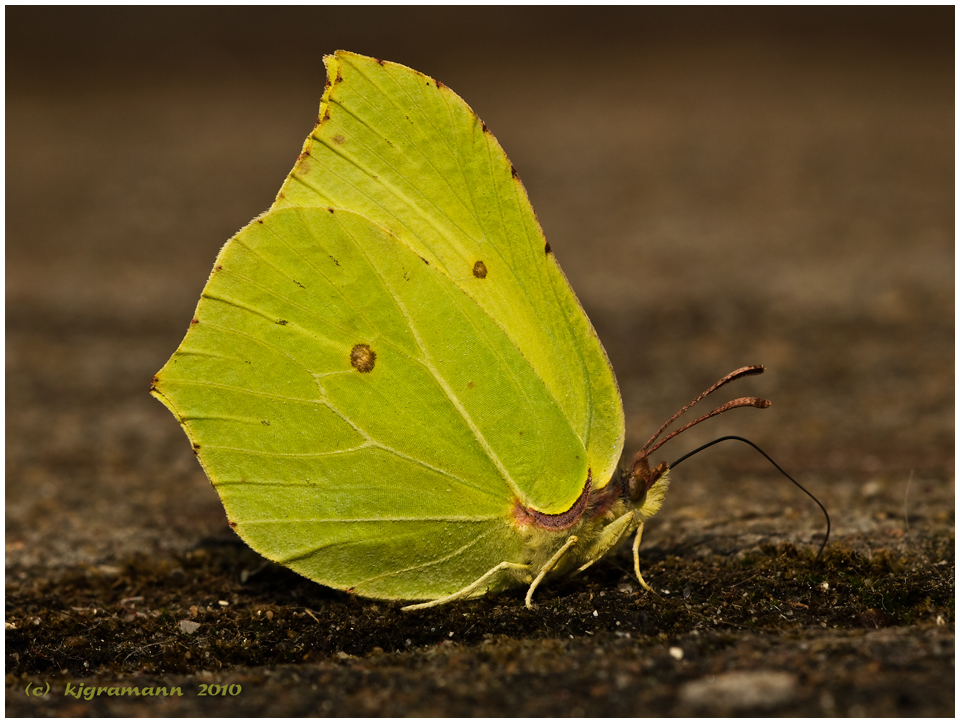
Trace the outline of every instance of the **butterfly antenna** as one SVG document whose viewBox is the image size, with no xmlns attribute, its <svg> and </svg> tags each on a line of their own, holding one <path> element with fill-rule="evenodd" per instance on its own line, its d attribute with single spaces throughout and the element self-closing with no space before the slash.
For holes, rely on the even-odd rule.
<svg viewBox="0 0 960 723">
<path fill-rule="evenodd" d="M 732 400 L 676 430 L 660 440 L 650 449 L 645 451 L 644 455 L 648 456 L 654 452 L 665 443 L 676 436 L 696 425 L 710 418 L 735 408 L 751 406 L 757 408 L 766 408 L 771 406 L 771 402 L 765 399 L 756 397 L 745 397 Z"/>
<path fill-rule="evenodd" d="M 666 421 L 638 452 L 634 460 L 627 482 L 632 499 L 637 499 L 657 481 L 669 468 L 664 462 L 651 470 L 648 460 L 649 456 L 672 438 L 705 420 L 734 408 L 750 406 L 758 408 L 765 408 L 771 405 L 770 401 L 756 397 L 746 397 L 733 400 L 722 405 L 711 412 L 685 425 L 657 441 L 668 427 L 695 404 L 721 387 L 740 378 L 763 373 L 766 369 L 762 364 L 740 368 L 723 377 Z"/>
<path fill-rule="evenodd" d="M 764 365 L 754 365 L 740 368 L 726 375 L 677 412 L 662 425 L 657 431 L 641 448 L 639 455 L 648 456 L 653 450 L 647 450 L 668 427 L 695 404 L 723 386 L 745 376 L 762 374 L 765 370 Z M 696 421 L 701 421 L 711 415 Z M 692 424 L 684 428 L 689 428 Z M 675 432 L 672 436 L 679 432 Z"/>
<path fill-rule="evenodd" d="M 750 440 L 737 436 L 725 436 L 707 443 L 682 456 L 670 465 L 670 469 L 674 468 L 688 458 L 716 444 L 729 440 L 735 440 L 743 442 L 752 447 L 762 455 L 783 475 L 816 503 L 825 516 L 826 522 L 826 532 L 824 538 L 814 559 L 814 565 L 818 561 L 828 542 L 831 530 L 831 523 L 829 515 L 823 504 L 808 490 L 788 474 L 768 455 L 760 448 Z"/>
</svg>

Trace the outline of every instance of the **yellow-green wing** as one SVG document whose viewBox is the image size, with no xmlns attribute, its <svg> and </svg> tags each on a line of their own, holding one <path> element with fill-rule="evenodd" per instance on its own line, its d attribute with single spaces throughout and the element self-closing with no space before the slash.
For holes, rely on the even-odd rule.
<svg viewBox="0 0 960 723">
<path fill-rule="evenodd" d="M 518 503 L 550 514 L 570 510 L 589 476 L 601 487 L 612 475 L 622 444 L 623 418 L 616 382 L 597 338 L 544 241 L 523 189 L 501 149 L 468 107 L 442 85 L 404 67 L 341 52 L 327 61 L 330 83 L 321 106 L 321 119 L 271 210 L 239 233 L 221 251 L 184 342 L 154 380 L 153 391 L 181 421 L 236 530 L 253 548 L 319 582 L 373 597 L 401 599 L 439 598 L 461 590 L 501 562 L 529 563 L 513 514 Z"/>
<path fill-rule="evenodd" d="M 342 210 L 303 208 L 271 211 L 238 234 L 221 252 L 186 338 L 155 381 L 154 392 L 181 421 L 237 532 L 258 551 L 320 582 L 370 596 L 407 599 L 440 597 L 460 589 L 503 560 L 521 561 L 520 543 L 510 520 L 523 483 L 551 476 L 558 460 L 580 474 L 586 465 L 582 448 L 561 407 L 501 328 L 463 291 L 388 232 L 364 218 Z"/>
<path fill-rule="evenodd" d="M 305 143 L 300 158 L 279 193 L 273 208 L 327 206 L 352 210 L 391 231 L 471 297 L 500 326 L 543 381 L 584 446 L 594 486 L 605 486 L 615 470 L 624 441 L 623 411 L 615 378 L 598 338 L 547 245 L 523 187 L 500 145 L 468 105 L 441 83 L 403 66 L 341 51 L 326 58 L 328 81 L 316 127 Z M 582 491 L 585 477 L 559 459 L 543 479 L 523 481 L 522 501 L 544 513 L 567 511 Z"/>
</svg>

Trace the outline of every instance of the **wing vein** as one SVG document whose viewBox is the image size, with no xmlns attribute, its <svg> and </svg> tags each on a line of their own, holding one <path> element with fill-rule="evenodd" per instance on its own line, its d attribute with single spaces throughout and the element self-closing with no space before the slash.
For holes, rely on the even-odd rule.
<svg viewBox="0 0 960 723">
<path fill-rule="evenodd" d="M 461 402 L 459 398 L 449 386 L 432 361 L 432 357 L 417 328 L 415 317 L 408 311 L 400 299 L 400 295 L 394 294 L 395 301 L 408 326 L 423 357 L 424 368 L 429 372 L 442 392 L 461 417 L 490 460 L 494 464 L 513 493 L 521 497 L 518 485 L 504 465 Z M 371 267 L 376 271 L 376 266 L 370 261 L 366 251 L 363 247 L 357 244 L 361 252 L 367 257 Z M 385 285 L 390 286 L 389 282 L 377 271 Z"/>
</svg>

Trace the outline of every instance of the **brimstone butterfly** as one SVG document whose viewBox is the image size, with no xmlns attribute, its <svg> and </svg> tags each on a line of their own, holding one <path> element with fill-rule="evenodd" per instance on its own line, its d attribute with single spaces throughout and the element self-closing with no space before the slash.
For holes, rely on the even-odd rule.
<svg viewBox="0 0 960 723">
<path fill-rule="evenodd" d="M 659 509 L 668 485 L 665 465 L 649 469 L 650 440 L 628 473 L 616 472 L 625 434 L 619 389 L 606 354 L 546 242 L 515 170 L 486 126 L 462 100 L 441 83 L 406 67 L 341 51 L 325 58 L 328 79 L 316 125 L 271 208 L 239 232 L 220 252 L 184 341 L 153 381 L 152 391 L 179 419 L 207 475 L 220 495 L 231 526 L 253 549 L 319 583 L 374 598 L 427 601 L 427 606 L 519 585 L 528 585 L 527 604 L 545 574 L 583 570 L 633 533 L 635 571 L 642 584 L 637 550 L 644 522 Z M 723 406 L 766 406 L 761 399 L 742 399 Z M 715 386 L 761 368 L 749 367 L 728 376 Z"/>
</svg>

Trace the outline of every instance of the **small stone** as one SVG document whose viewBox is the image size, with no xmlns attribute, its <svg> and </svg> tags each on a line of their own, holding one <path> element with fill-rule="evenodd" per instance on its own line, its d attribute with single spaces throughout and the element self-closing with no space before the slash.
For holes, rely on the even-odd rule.
<svg viewBox="0 0 960 723">
<path fill-rule="evenodd" d="M 874 479 L 863 484 L 860 491 L 862 496 L 866 498 L 871 498 L 880 494 L 883 490 L 883 484 L 878 480 Z"/>
<path fill-rule="evenodd" d="M 779 671 L 735 671 L 705 678 L 687 683 L 680 690 L 680 701 L 691 708 L 715 710 L 742 711 L 751 709 L 772 708 L 788 702 L 793 698 L 797 683 L 796 675 Z"/>
<path fill-rule="evenodd" d="M 188 634 L 192 634 L 196 632 L 199 628 L 200 624 L 194 621 L 184 619 L 184 620 L 179 621 L 179 626 L 182 632 Z"/>
</svg>

